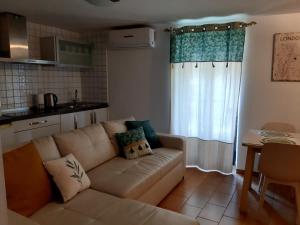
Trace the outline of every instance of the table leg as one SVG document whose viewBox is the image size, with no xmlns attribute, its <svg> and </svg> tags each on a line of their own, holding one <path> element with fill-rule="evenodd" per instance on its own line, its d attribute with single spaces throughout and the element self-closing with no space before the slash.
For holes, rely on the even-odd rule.
<svg viewBox="0 0 300 225">
<path fill-rule="evenodd" d="M 254 149 L 250 147 L 248 147 L 247 151 L 247 155 L 246 162 L 244 178 L 243 183 L 241 196 L 240 203 L 240 210 L 243 212 L 247 212 L 248 200 L 248 190 L 249 190 L 251 186 L 252 174 L 254 165 L 255 153 Z"/>
</svg>

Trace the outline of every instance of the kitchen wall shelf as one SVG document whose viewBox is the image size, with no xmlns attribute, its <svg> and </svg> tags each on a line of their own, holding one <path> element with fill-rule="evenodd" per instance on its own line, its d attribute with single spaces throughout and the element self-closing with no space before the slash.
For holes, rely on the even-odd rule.
<svg viewBox="0 0 300 225">
<path fill-rule="evenodd" d="M 44 60 L 54 61 L 58 63 L 56 64 L 63 67 L 67 66 L 82 67 L 92 67 L 92 48 L 91 44 L 77 41 L 72 41 L 59 38 L 55 36 L 49 37 L 42 37 L 40 40 L 41 54 L 41 58 Z"/>
</svg>

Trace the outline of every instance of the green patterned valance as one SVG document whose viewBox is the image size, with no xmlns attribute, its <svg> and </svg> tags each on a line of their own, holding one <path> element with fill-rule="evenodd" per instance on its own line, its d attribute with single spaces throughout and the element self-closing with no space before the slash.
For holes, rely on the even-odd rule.
<svg viewBox="0 0 300 225">
<path fill-rule="evenodd" d="M 245 36 L 245 26 L 239 24 L 243 23 L 232 23 L 215 26 L 217 25 L 212 25 L 196 27 L 184 27 L 171 31 L 171 52 L 170 59 L 171 63 L 194 62 L 241 62 L 243 59 Z"/>
</svg>

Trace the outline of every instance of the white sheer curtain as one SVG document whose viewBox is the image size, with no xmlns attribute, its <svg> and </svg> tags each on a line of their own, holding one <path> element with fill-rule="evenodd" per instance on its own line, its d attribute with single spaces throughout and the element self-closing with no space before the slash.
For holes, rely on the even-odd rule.
<svg viewBox="0 0 300 225">
<path fill-rule="evenodd" d="M 171 129 L 172 133 L 188 137 L 187 150 L 187 164 L 191 166 L 197 166 L 206 170 L 217 170 L 226 173 L 232 173 L 233 151 L 233 147 L 236 131 L 236 126 L 238 107 L 241 72 L 241 62 L 202 62 L 200 63 L 178 63 L 172 64 L 172 75 L 171 124 Z"/>
</svg>

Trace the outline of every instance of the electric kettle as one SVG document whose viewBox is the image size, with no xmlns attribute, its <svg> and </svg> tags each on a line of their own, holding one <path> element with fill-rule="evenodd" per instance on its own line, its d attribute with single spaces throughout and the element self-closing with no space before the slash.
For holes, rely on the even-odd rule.
<svg viewBox="0 0 300 225">
<path fill-rule="evenodd" d="M 44 102 L 45 108 L 52 108 L 56 107 L 57 103 L 58 100 L 57 95 L 56 95 L 52 93 L 47 93 L 45 94 L 44 95 Z"/>
</svg>

